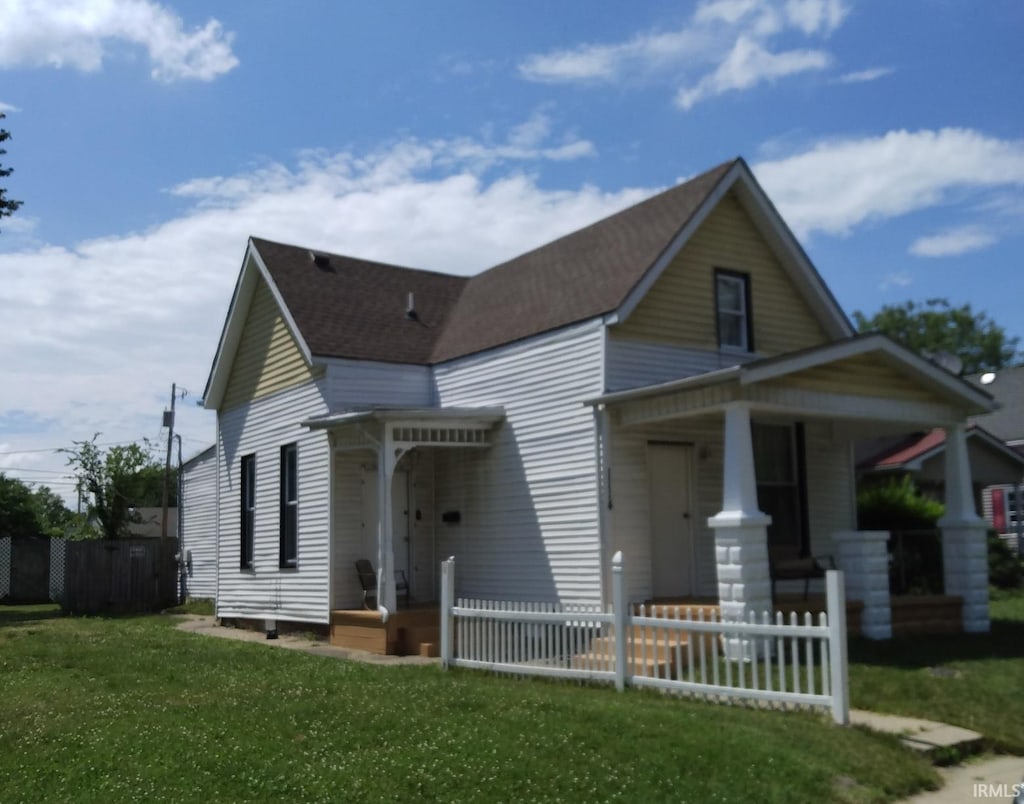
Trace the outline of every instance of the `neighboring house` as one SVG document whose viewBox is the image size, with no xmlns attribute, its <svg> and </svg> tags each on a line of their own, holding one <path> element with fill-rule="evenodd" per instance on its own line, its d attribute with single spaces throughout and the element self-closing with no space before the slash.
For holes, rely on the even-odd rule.
<svg viewBox="0 0 1024 804">
<path fill-rule="evenodd" d="M 183 595 L 186 599 L 203 598 L 215 599 L 217 579 L 217 518 L 216 445 L 212 445 L 181 465 L 180 473 L 181 489 L 180 500 L 181 522 L 181 579 Z"/>
<path fill-rule="evenodd" d="M 946 484 L 955 490 L 943 523 L 946 547 L 964 560 L 947 562 L 947 592 L 964 596 L 963 627 L 987 631 L 987 569 L 976 545 L 985 538 L 971 500 L 964 425 L 967 417 L 994 409 L 990 395 L 879 335 L 859 336 L 742 159 L 735 160 L 565 237 L 469 278 L 385 265 L 257 239 L 249 240 L 205 392 L 205 407 L 217 411 L 218 616 L 327 624 L 336 610 L 360 609 L 363 598 L 353 562 L 369 557 L 378 571 L 378 618 L 387 621 L 396 611 L 394 570 L 405 571 L 415 603 L 437 600 L 441 559 L 456 556 L 460 595 L 516 600 L 607 601 L 610 558 L 621 549 L 626 559 L 628 594 L 631 600 L 717 598 L 727 618 L 771 607 L 770 559 L 838 552 L 852 597 L 862 591 L 879 540 L 856 533 L 853 443 L 880 433 L 944 426 L 952 436 Z"/>
<path fill-rule="evenodd" d="M 162 519 L 163 508 L 158 506 L 156 507 L 140 507 L 131 509 L 134 515 L 134 520 L 128 524 L 129 536 L 139 538 L 159 538 L 163 536 Z M 177 538 L 178 511 L 176 507 L 169 507 L 167 511 L 167 529 L 166 534 L 168 538 Z"/>
<path fill-rule="evenodd" d="M 1000 406 L 995 412 L 976 418 L 977 423 L 989 430 L 1007 446 L 1024 456 L 1024 365 L 994 372 L 987 372 L 967 377 L 968 381 L 992 395 Z M 1019 549 L 1024 545 L 1024 492 L 1020 486 L 1024 481 L 1024 472 L 1020 472 L 1013 481 L 994 484 L 984 490 L 982 504 L 984 516 L 1005 540 Z"/>
<path fill-rule="evenodd" d="M 944 499 L 944 464 L 946 433 L 939 427 L 924 433 L 914 433 L 907 436 L 858 444 L 858 452 L 862 457 L 858 461 L 859 476 L 878 478 L 909 475 L 921 491 L 940 500 Z M 967 445 L 975 502 L 980 512 L 986 499 L 986 489 L 993 486 L 1016 485 L 1024 475 L 1024 452 L 1016 452 L 978 424 L 973 424 L 966 429 Z"/>
</svg>

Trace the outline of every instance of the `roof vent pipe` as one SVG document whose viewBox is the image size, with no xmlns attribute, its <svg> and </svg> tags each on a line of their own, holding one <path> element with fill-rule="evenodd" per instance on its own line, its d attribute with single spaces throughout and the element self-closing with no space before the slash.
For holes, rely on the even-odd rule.
<svg viewBox="0 0 1024 804">
<path fill-rule="evenodd" d="M 412 320 L 418 320 L 418 315 L 415 309 L 415 301 L 413 292 L 408 292 L 407 297 L 406 318 Z"/>
<path fill-rule="evenodd" d="M 320 253 L 311 252 L 312 259 L 315 265 L 320 268 L 326 268 L 330 266 L 330 259 L 329 255 Z"/>
</svg>

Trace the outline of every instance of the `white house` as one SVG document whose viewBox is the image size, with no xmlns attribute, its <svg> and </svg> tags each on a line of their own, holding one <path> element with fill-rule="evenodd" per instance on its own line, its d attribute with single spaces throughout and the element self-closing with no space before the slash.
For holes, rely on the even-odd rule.
<svg viewBox="0 0 1024 804">
<path fill-rule="evenodd" d="M 188 598 L 215 599 L 217 583 L 217 533 L 218 519 L 217 496 L 217 460 L 216 445 L 212 445 L 181 465 L 181 490 L 179 503 L 181 540 L 181 567 L 183 593 Z"/>
<path fill-rule="evenodd" d="M 368 557 L 378 571 L 377 622 L 396 616 L 395 570 L 406 573 L 415 604 L 437 600 L 439 560 L 455 554 L 461 594 L 517 600 L 601 601 L 608 597 L 608 558 L 619 549 L 627 556 L 631 599 L 718 597 L 726 616 L 771 606 L 770 565 L 795 556 L 836 554 L 848 570 L 849 596 L 877 602 L 878 536 L 855 534 L 853 442 L 866 436 L 936 426 L 948 429 L 947 593 L 963 596 L 963 626 L 972 631 L 989 627 L 983 526 L 975 511 L 963 442 L 965 419 L 995 407 L 989 395 L 878 335 L 855 337 L 849 321 L 742 159 L 735 160 L 554 242 L 469 278 L 384 265 L 253 238 L 249 241 L 205 392 L 205 406 L 217 411 L 218 613 L 221 617 L 328 624 L 337 612 L 360 609 L 364 598 L 353 562 Z M 867 630 L 884 637 L 886 622 L 869 619 Z"/>
</svg>

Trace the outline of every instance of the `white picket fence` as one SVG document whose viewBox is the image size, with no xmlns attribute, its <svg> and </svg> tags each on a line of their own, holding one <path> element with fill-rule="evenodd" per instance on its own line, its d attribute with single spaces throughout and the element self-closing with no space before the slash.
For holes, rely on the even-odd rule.
<svg viewBox="0 0 1024 804">
<path fill-rule="evenodd" d="M 842 572 L 829 571 L 826 576 L 826 609 L 816 617 L 764 613 L 745 622 L 722 621 L 716 609 L 632 606 L 626 602 L 622 555 L 617 553 L 612 564 L 612 598 L 611 606 L 532 603 L 455 598 L 455 559 L 442 562 L 441 615 L 441 655 L 443 667 L 457 666 L 520 675 L 533 675 L 613 683 L 620 691 L 627 686 L 651 687 L 719 702 L 744 701 L 765 705 L 814 707 L 829 710 L 837 724 L 849 722 L 845 606 Z"/>
</svg>

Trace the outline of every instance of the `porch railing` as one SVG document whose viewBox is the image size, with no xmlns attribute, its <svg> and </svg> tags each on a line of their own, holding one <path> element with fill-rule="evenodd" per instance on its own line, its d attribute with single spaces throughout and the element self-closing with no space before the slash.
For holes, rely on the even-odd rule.
<svg viewBox="0 0 1024 804">
<path fill-rule="evenodd" d="M 442 562 L 441 617 L 441 656 L 443 666 L 472 668 L 525 676 L 532 675 L 610 683 L 620 690 L 627 686 L 650 687 L 719 702 L 739 700 L 766 705 L 791 705 L 827 709 L 838 724 L 849 721 L 845 609 L 842 572 L 829 571 L 826 576 L 827 612 L 785 618 L 783 613 L 752 615 L 746 622 L 723 620 L 715 609 L 631 605 L 626 602 L 621 554 L 617 554 L 612 565 L 612 604 L 606 609 L 597 605 L 570 605 L 455 598 L 455 560 Z"/>
</svg>

